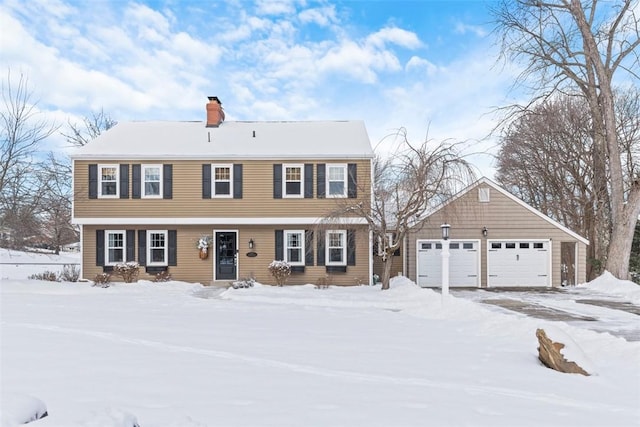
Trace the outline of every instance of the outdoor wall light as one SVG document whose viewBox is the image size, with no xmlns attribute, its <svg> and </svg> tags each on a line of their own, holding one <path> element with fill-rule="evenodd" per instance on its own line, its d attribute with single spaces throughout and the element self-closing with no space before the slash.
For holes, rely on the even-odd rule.
<svg viewBox="0 0 640 427">
<path fill-rule="evenodd" d="M 253 239 L 251 238 L 248 243 L 249 249 L 253 249 L 255 244 Z"/>
<path fill-rule="evenodd" d="M 448 240 L 449 237 L 450 225 L 446 223 L 441 225 L 442 237 L 443 240 Z"/>
<path fill-rule="evenodd" d="M 486 226 L 482 228 L 482 233 L 483 237 L 487 237 L 488 233 L 488 230 Z"/>
</svg>

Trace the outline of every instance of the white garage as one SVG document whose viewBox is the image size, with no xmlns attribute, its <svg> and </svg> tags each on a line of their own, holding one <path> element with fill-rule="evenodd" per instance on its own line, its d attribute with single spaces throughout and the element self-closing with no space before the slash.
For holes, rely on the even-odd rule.
<svg viewBox="0 0 640 427">
<path fill-rule="evenodd" d="M 450 269 L 450 287 L 480 287 L 479 267 L 480 253 L 480 240 L 449 240 L 450 257 L 449 261 Z M 442 281 L 442 242 L 438 240 L 419 240 L 416 242 L 417 252 L 417 284 L 422 287 L 441 287 Z"/>
<path fill-rule="evenodd" d="M 487 245 L 487 287 L 512 286 L 551 286 L 550 277 L 550 259 L 551 253 L 550 240 L 533 240 L 520 239 L 516 240 L 488 240 Z"/>
</svg>

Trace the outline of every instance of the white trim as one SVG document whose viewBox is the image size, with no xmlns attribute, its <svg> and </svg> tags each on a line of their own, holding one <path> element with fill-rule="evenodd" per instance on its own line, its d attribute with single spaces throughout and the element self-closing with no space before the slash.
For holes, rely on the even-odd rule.
<svg viewBox="0 0 640 427">
<path fill-rule="evenodd" d="M 98 164 L 97 167 L 97 197 L 103 199 L 116 199 L 120 197 L 120 164 Z M 102 176 L 102 168 L 115 168 L 115 179 L 116 193 L 112 195 L 102 195 L 102 184 L 103 183 Z M 105 181 L 110 183 L 111 181 Z"/>
<path fill-rule="evenodd" d="M 231 217 L 160 217 L 156 218 L 142 217 L 131 217 L 113 218 L 98 217 L 94 218 L 75 218 L 75 224 L 84 225 L 195 225 L 221 225 L 225 224 L 244 225 L 298 225 L 319 224 L 327 218 L 323 217 L 249 217 L 245 218 Z M 365 218 L 339 218 L 333 222 L 336 225 L 367 225 L 368 223 Z"/>
<path fill-rule="evenodd" d="M 104 266 L 114 266 L 120 263 L 126 262 L 127 241 L 126 240 L 126 230 L 104 230 Z M 117 234 L 122 234 L 122 261 L 111 262 L 109 255 L 109 234 Z"/>
<path fill-rule="evenodd" d="M 325 198 L 347 198 L 348 194 L 348 186 L 349 182 L 348 177 L 348 164 L 344 163 L 325 163 Z M 337 168 L 341 168 L 343 171 L 343 194 L 330 194 L 330 188 L 329 169 L 332 167 Z"/>
<path fill-rule="evenodd" d="M 168 237 L 168 230 L 146 230 L 146 265 L 151 267 L 156 266 L 168 266 L 168 248 L 169 244 Z M 165 243 L 164 248 L 164 262 L 151 262 L 151 239 L 149 235 L 153 233 L 158 234 L 163 234 Z"/>
<path fill-rule="evenodd" d="M 347 266 L 347 249 L 348 243 L 347 234 L 347 230 L 327 230 L 325 234 L 325 266 Z M 340 234 L 343 236 L 342 241 L 342 262 L 330 262 L 330 247 L 329 242 L 331 233 L 336 234 Z"/>
<path fill-rule="evenodd" d="M 141 164 L 140 170 L 141 178 L 140 176 L 141 184 L 141 188 L 140 190 L 141 198 L 146 199 L 159 199 L 163 198 L 163 183 L 164 179 L 163 174 L 163 164 Z M 146 195 L 146 190 L 145 169 L 148 168 L 157 168 L 159 171 L 159 194 L 155 195 Z"/>
<path fill-rule="evenodd" d="M 211 198 L 233 198 L 234 194 L 234 190 L 233 186 L 234 178 L 233 173 L 234 165 L 231 163 L 212 163 L 211 166 Z M 215 173 L 216 168 L 229 168 L 229 194 L 216 194 L 216 190 L 215 185 L 216 184 Z M 227 182 L 225 181 L 219 181 L 222 182 Z"/>
<path fill-rule="evenodd" d="M 304 168 L 304 163 L 282 163 L 282 198 L 304 198 L 304 187 L 305 183 Z M 287 182 L 286 177 L 286 168 L 300 168 L 300 194 L 287 194 L 286 187 Z M 290 182 L 296 182 L 295 180 Z"/>
<path fill-rule="evenodd" d="M 374 285 L 373 276 L 374 272 L 373 271 L 373 256 L 368 256 L 369 264 L 369 285 Z M 368 248 L 368 252 L 369 254 L 373 253 L 373 230 L 370 229 L 368 235 L 369 244 Z"/>
<path fill-rule="evenodd" d="M 79 276 L 80 278 L 84 278 L 84 261 L 85 257 L 84 236 L 84 228 L 81 224 L 79 227 L 80 237 L 80 271 Z"/>
<path fill-rule="evenodd" d="M 232 232 L 235 233 L 236 254 L 235 255 L 235 279 L 219 279 L 222 280 L 238 280 L 240 268 L 239 245 L 239 229 L 212 229 L 213 245 L 213 274 L 212 276 L 214 281 L 218 280 L 216 277 L 218 248 L 217 247 L 216 233 L 228 233 Z"/>
<path fill-rule="evenodd" d="M 290 264 L 292 266 L 305 266 L 306 248 L 306 237 L 305 230 L 283 230 L 283 260 Z M 288 257 L 288 253 L 287 234 L 299 234 L 301 237 L 301 245 L 300 249 L 301 253 L 301 257 L 300 261 L 296 262 L 289 261 Z"/>
<path fill-rule="evenodd" d="M 320 162 L 324 160 L 368 160 L 372 161 L 373 155 L 347 154 L 339 154 L 315 156 L 311 154 L 302 156 L 298 154 L 292 155 L 283 153 L 276 156 L 272 154 L 260 156 L 261 155 L 248 155 L 216 154 L 215 159 L 223 161 L 238 161 L 239 158 L 243 161 L 258 160 L 271 160 L 275 162 L 281 161 L 284 159 L 298 162 L 311 161 L 315 161 Z M 127 159 L 134 160 L 166 161 L 171 160 L 189 160 L 202 161 L 204 154 L 198 154 L 182 155 L 177 153 L 164 155 L 158 155 L 154 153 L 149 153 L 139 154 L 134 153 L 125 155 Z M 90 161 L 118 161 L 123 159 L 123 153 L 105 154 L 95 153 L 97 154 L 84 154 L 70 155 L 71 160 Z"/>
</svg>

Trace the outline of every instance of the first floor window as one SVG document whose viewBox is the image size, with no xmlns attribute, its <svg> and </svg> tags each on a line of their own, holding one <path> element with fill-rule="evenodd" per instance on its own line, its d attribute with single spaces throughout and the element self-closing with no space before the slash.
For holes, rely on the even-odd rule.
<svg viewBox="0 0 640 427">
<path fill-rule="evenodd" d="M 385 236 L 386 236 L 386 240 L 384 239 L 380 236 L 378 236 L 378 255 L 382 257 L 385 253 L 387 248 L 394 245 L 393 237 L 393 233 L 386 233 Z"/>
<path fill-rule="evenodd" d="M 167 240 L 167 230 L 157 231 L 149 230 L 151 231 L 147 231 L 147 252 L 148 265 L 152 266 L 155 265 L 167 265 L 167 247 L 168 249 Z"/>
<path fill-rule="evenodd" d="M 346 230 L 335 230 L 326 232 L 326 237 L 327 265 L 346 265 L 346 241 L 347 239 Z"/>
<path fill-rule="evenodd" d="M 283 193 L 285 197 L 299 197 L 303 196 L 302 190 L 303 174 L 303 169 L 302 165 L 284 165 L 283 169 L 284 177 L 283 184 L 284 182 L 284 189 Z"/>
<path fill-rule="evenodd" d="M 232 165 L 213 165 L 212 169 L 213 173 L 213 195 L 219 197 L 232 197 Z"/>
<path fill-rule="evenodd" d="M 99 197 L 118 197 L 119 193 L 118 191 L 119 169 L 119 165 L 99 165 Z"/>
<path fill-rule="evenodd" d="M 162 197 L 162 165 L 143 165 L 142 168 L 143 168 L 144 190 L 143 197 Z"/>
<path fill-rule="evenodd" d="M 113 265 L 124 262 L 124 257 L 126 245 L 126 235 L 125 231 L 106 231 L 106 237 L 105 241 L 107 258 L 105 264 L 108 265 Z"/>
<path fill-rule="evenodd" d="M 284 232 L 285 248 L 285 261 L 292 265 L 304 265 L 305 241 L 305 236 L 304 231 L 300 230 Z"/>
</svg>

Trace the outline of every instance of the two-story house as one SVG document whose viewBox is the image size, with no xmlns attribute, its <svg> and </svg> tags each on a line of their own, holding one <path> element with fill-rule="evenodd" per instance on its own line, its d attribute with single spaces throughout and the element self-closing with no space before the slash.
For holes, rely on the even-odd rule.
<svg viewBox="0 0 640 427">
<path fill-rule="evenodd" d="M 314 283 L 327 276 L 330 283 L 349 285 L 369 282 L 372 275 L 370 234 L 365 219 L 354 215 L 327 223 L 324 219 L 342 203 L 370 203 L 373 152 L 363 121 L 256 122 L 224 121 L 224 112 L 217 97 L 210 97 L 206 109 L 206 121 L 183 122 L 155 121 L 119 123 L 73 154 L 74 205 L 73 219 L 82 229 L 82 277 L 92 279 L 99 273 L 111 271 L 114 265 L 128 261 L 140 263 L 141 278 L 150 278 L 167 268 L 174 279 L 207 284 L 217 281 L 230 281 L 252 277 L 263 283 L 274 283 L 267 266 L 274 260 L 286 260 L 293 268 L 288 284 Z M 197 246 L 202 239 L 211 241 L 207 253 L 203 255 Z"/>
</svg>

